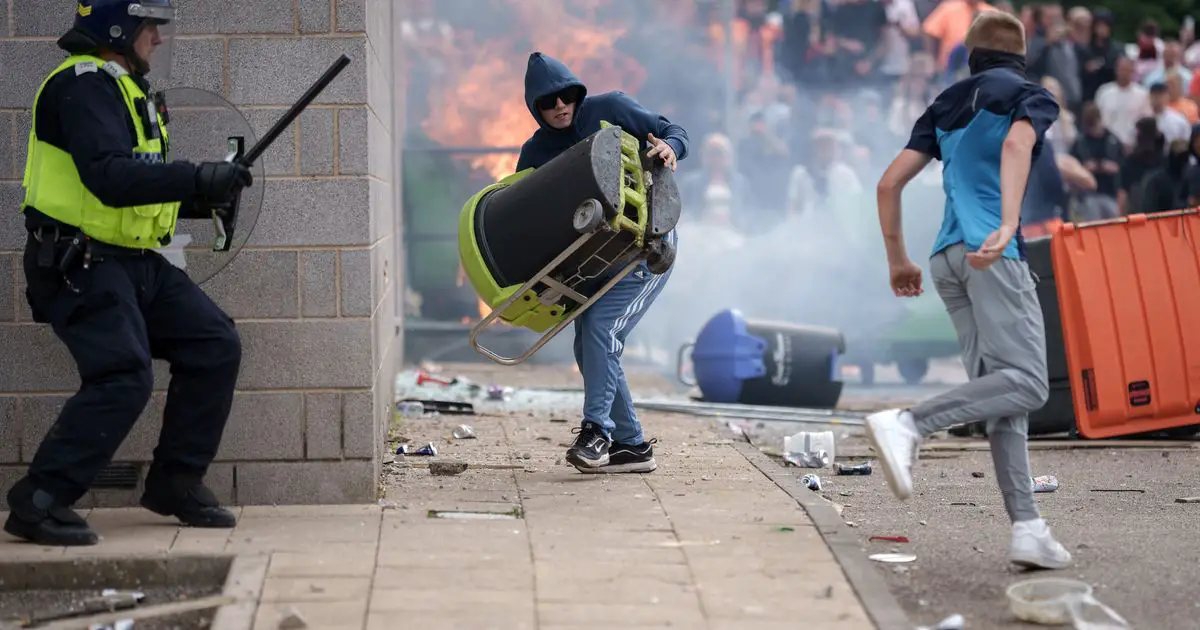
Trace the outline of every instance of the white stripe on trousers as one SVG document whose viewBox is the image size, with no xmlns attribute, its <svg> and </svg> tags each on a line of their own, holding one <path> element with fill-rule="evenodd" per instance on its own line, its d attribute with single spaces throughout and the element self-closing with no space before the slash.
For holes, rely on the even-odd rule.
<svg viewBox="0 0 1200 630">
<path fill-rule="evenodd" d="M 652 280 L 640 291 L 621 316 L 616 319 L 610 331 L 610 353 L 618 353 L 624 346 L 617 336 L 624 328 L 632 317 L 639 313 L 644 306 L 647 299 L 662 282 L 667 274 L 653 276 Z M 678 241 L 677 231 L 673 230 L 667 236 L 667 240 L 674 246 Z"/>
</svg>

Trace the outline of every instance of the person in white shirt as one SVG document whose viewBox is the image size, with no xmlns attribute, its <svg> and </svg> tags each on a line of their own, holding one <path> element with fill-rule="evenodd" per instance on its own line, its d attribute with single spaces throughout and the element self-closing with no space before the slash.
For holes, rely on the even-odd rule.
<svg viewBox="0 0 1200 630">
<path fill-rule="evenodd" d="M 1117 60 L 1115 71 L 1116 80 L 1102 85 L 1098 88 L 1095 98 L 1095 103 L 1100 109 L 1107 127 L 1121 142 L 1127 150 L 1133 146 L 1135 135 L 1135 125 L 1138 119 L 1154 116 L 1151 109 L 1148 89 L 1134 82 L 1134 62 L 1127 57 L 1122 57 Z"/>
<path fill-rule="evenodd" d="M 1162 49 L 1161 62 L 1156 68 L 1147 74 L 1143 80 L 1143 85 L 1150 86 L 1156 83 L 1165 83 L 1168 76 L 1175 75 L 1180 76 L 1183 82 L 1183 94 L 1189 93 L 1190 85 L 1193 76 L 1191 71 L 1182 65 L 1183 49 L 1180 43 L 1176 40 L 1168 40 Z"/>
<path fill-rule="evenodd" d="M 1162 83 L 1156 83 L 1150 87 L 1150 101 L 1153 116 L 1156 120 L 1159 132 L 1163 134 L 1166 146 L 1178 140 L 1190 143 L 1191 131 L 1191 126 L 1186 117 L 1182 114 L 1168 106 L 1169 96 L 1167 86 Z"/>
</svg>

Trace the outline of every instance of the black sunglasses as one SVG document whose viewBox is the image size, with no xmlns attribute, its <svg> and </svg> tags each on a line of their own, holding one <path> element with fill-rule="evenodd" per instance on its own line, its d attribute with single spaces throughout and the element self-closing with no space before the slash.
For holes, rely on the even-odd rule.
<svg viewBox="0 0 1200 630">
<path fill-rule="evenodd" d="M 534 102 L 539 110 L 554 110 L 557 106 L 557 102 L 560 98 L 565 105 L 576 103 L 580 100 L 580 94 L 581 90 L 576 86 L 572 86 L 555 93 L 540 97 Z"/>
</svg>

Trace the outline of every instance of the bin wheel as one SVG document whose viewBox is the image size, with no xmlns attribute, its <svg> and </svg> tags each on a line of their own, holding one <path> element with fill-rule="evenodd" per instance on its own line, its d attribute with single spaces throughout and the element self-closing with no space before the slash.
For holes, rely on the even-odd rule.
<svg viewBox="0 0 1200 630">
<path fill-rule="evenodd" d="M 672 244 L 662 240 L 655 240 L 650 245 L 646 261 L 649 269 L 654 275 L 661 275 L 669 271 L 675 261 L 676 253 L 676 249 Z"/>
<path fill-rule="evenodd" d="M 920 383 L 927 374 L 929 366 L 928 359 L 905 359 L 897 362 L 897 366 L 900 374 L 906 383 L 910 385 L 916 385 Z"/>
<path fill-rule="evenodd" d="M 588 199 L 581 204 L 576 210 L 573 217 L 573 226 L 576 231 L 581 234 L 589 233 L 597 229 L 604 221 L 604 212 L 600 203 L 594 199 Z"/>
</svg>

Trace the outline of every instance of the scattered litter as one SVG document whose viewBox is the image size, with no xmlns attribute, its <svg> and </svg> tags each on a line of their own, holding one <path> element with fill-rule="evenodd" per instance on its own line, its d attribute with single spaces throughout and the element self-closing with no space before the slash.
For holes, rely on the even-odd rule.
<svg viewBox="0 0 1200 630">
<path fill-rule="evenodd" d="M 1076 629 L 1097 630 L 1123 630 L 1129 628 L 1128 622 L 1113 610 L 1095 599 L 1091 585 L 1080 581 L 1063 578 L 1036 578 L 1012 584 L 1006 591 L 1012 613 L 1021 620 L 1044 625 L 1074 625 Z M 1105 617 L 1103 621 L 1095 620 L 1101 615 Z"/>
<path fill-rule="evenodd" d="M 392 510 L 397 509 L 398 505 L 397 503 L 389 499 L 379 499 L 378 504 L 383 510 Z"/>
<path fill-rule="evenodd" d="M 428 517 L 432 518 L 458 520 L 516 520 L 521 518 L 522 512 L 520 506 L 515 506 L 512 510 L 505 512 L 469 511 L 447 510 L 429 510 Z"/>
<path fill-rule="evenodd" d="M 415 450 L 410 444 L 402 444 L 397 447 L 396 454 L 401 455 L 426 456 L 437 456 L 437 450 L 433 443 L 431 442 L 426 445 Z"/>
<path fill-rule="evenodd" d="M 455 461 L 436 461 L 429 463 L 429 470 L 431 475 L 438 476 L 454 476 L 464 473 L 468 468 L 468 463 Z"/>
<path fill-rule="evenodd" d="M 868 556 L 869 559 L 875 561 L 885 563 L 910 563 L 916 561 L 916 556 L 911 554 L 895 553 L 879 553 Z"/>
<path fill-rule="evenodd" d="M 849 527 L 853 528 L 857 528 L 859 526 L 853 521 L 846 521 L 846 525 Z"/>
<path fill-rule="evenodd" d="M 821 491 L 821 481 L 818 475 L 812 474 L 807 474 L 802 477 L 801 482 L 812 491 Z"/>
<path fill-rule="evenodd" d="M 1143 489 L 1121 488 L 1113 488 L 1111 489 L 1091 489 L 1090 492 L 1121 492 L 1140 493 L 1144 493 L 1147 491 Z"/>
<path fill-rule="evenodd" d="M 553 439 L 549 436 L 538 436 L 535 440 L 541 441 L 545 441 L 549 442 Z"/>
<path fill-rule="evenodd" d="M 510 400 L 515 392 L 515 388 L 497 385 L 491 385 L 488 389 L 488 399 L 491 400 L 505 401 Z"/>
<path fill-rule="evenodd" d="M 971 476 L 975 478 L 985 478 L 986 474 L 980 471 L 976 471 L 971 473 Z"/>
<path fill-rule="evenodd" d="M 868 541 L 876 541 L 900 543 L 908 543 L 910 542 L 908 538 L 904 536 L 871 536 Z"/>
<path fill-rule="evenodd" d="M 872 468 L 870 461 L 856 465 L 849 465 L 838 463 L 834 463 L 834 468 L 837 475 L 842 476 L 868 476 L 872 474 Z"/>
<path fill-rule="evenodd" d="M 974 507 L 978 505 L 973 502 L 951 502 L 950 505 L 953 506 L 965 506 Z"/>
<path fill-rule="evenodd" d="M 424 399 L 420 400 L 407 399 L 399 401 L 401 404 L 412 403 L 420 403 L 425 413 L 430 414 L 465 415 L 476 415 L 476 411 L 471 403 L 450 400 L 434 399 Z"/>
<path fill-rule="evenodd" d="M 792 527 L 788 526 L 783 526 L 776 528 L 776 531 L 783 532 L 793 532 L 796 530 Z"/>
<path fill-rule="evenodd" d="M 278 625 L 278 630 L 300 630 L 308 627 L 307 622 L 298 610 L 294 607 L 289 607 L 287 614 L 281 619 Z"/>
<path fill-rule="evenodd" d="M 528 460 L 532 459 L 532 454 L 529 452 L 524 452 L 519 456 L 524 460 Z"/>
<path fill-rule="evenodd" d="M 918 525 L 927 526 L 927 521 L 925 520 L 921 520 L 917 522 L 920 524 Z"/>
<path fill-rule="evenodd" d="M 92 624 L 88 626 L 88 630 L 134 630 L 134 620 L 130 619 L 123 619 L 114 622 L 111 624 Z"/>
<path fill-rule="evenodd" d="M 954 614 L 942 620 L 936 625 L 932 627 L 921 626 L 916 630 L 964 630 L 965 620 L 963 616 L 959 614 Z"/>
<path fill-rule="evenodd" d="M 552 423 L 568 423 L 567 419 L 555 417 L 550 419 L 551 424 Z"/>
<path fill-rule="evenodd" d="M 1188 504 L 1193 504 L 1200 503 L 1200 497 L 1184 497 L 1175 499 L 1175 503 Z"/>
<path fill-rule="evenodd" d="M 456 439 L 476 439 L 477 437 L 473 428 L 469 425 L 460 425 L 452 431 L 452 436 Z"/>
<path fill-rule="evenodd" d="M 783 459 L 792 465 L 804 468 L 825 468 L 831 466 L 835 456 L 835 437 L 831 430 L 821 432 L 799 432 L 784 438 L 783 443 Z"/>
<path fill-rule="evenodd" d="M 837 495 L 844 497 L 850 497 L 854 494 L 850 491 L 840 491 Z"/>
<path fill-rule="evenodd" d="M 1032 478 L 1033 493 L 1046 493 L 1055 492 L 1059 487 L 1059 481 L 1054 475 L 1044 475 Z"/>
</svg>

